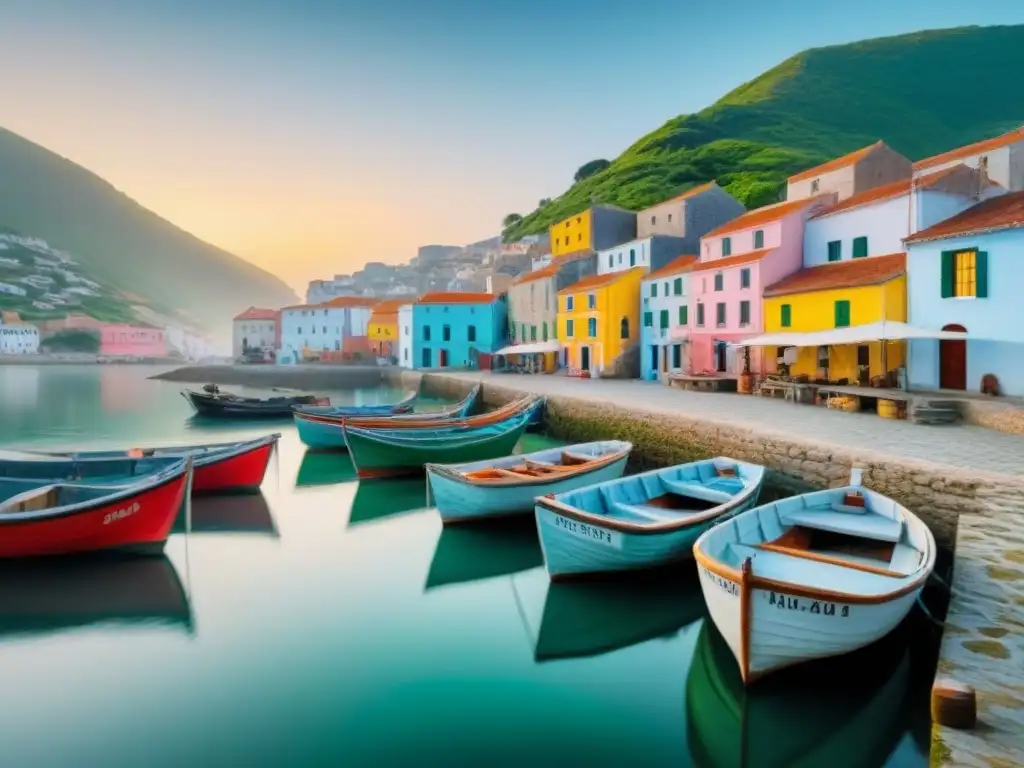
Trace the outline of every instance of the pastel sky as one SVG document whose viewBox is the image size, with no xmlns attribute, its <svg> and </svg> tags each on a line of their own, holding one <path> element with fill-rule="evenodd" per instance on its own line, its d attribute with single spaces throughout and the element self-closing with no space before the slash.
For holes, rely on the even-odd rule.
<svg viewBox="0 0 1024 768">
<path fill-rule="evenodd" d="M 406 262 L 421 243 L 465 243 L 497 234 L 505 213 L 531 211 L 539 199 L 564 192 L 577 166 L 596 157 L 613 158 L 637 138 L 679 113 L 698 110 L 739 84 L 804 48 L 929 28 L 1024 22 L 1021 0 L 870 0 L 839 4 L 808 0 L 645 0 L 338 0 L 331 2 L 290 0 L 1 0 L 0 5 L 0 125 L 85 166 L 170 221 L 283 277 L 302 292 L 308 279 L 357 270 L 365 261 Z"/>
</svg>

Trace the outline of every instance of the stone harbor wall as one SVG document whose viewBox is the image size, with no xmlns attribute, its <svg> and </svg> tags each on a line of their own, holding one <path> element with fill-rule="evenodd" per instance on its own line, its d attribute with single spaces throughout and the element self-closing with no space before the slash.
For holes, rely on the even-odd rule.
<svg viewBox="0 0 1024 768">
<path fill-rule="evenodd" d="M 179 368 L 153 376 L 154 379 L 199 384 L 211 383 L 221 385 L 260 388 L 282 387 L 310 391 L 335 391 L 359 388 L 370 388 L 380 386 L 384 377 L 382 368 L 371 366 L 291 365 L 193 365 Z"/>
</svg>

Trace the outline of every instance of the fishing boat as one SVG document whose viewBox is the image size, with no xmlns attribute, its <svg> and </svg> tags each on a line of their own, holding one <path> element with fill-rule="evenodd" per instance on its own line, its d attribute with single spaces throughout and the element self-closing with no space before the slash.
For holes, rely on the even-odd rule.
<svg viewBox="0 0 1024 768">
<path fill-rule="evenodd" d="M 936 547 L 933 535 L 922 521 L 893 500 L 862 487 L 860 470 L 853 469 L 849 486 L 794 496 L 755 508 L 706 532 L 693 546 L 708 612 L 737 659 L 743 680 L 748 684 L 774 670 L 814 659 L 847 653 L 884 637 L 907 616 L 935 565 Z"/>
<path fill-rule="evenodd" d="M 473 458 L 493 458 L 510 454 L 524 432 L 532 412 L 529 408 L 493 424 L 469 429 L 363 429 L 349 425 L 344 427 L 350 457 L 360 479 L 373 479 L 423 473 L 425 463 L 442 458 L 446 463 L 463 462 Z"/>
<path fill-rule="evenodd" d="M 431 495 L 443 521 L 449 523 L 485 519 L 533 511 L 535 497 L 547 493 L 561 493 L 621 477 L 632 449 L 632 443 L 620 441 L 598 441 L 539 451 L 523 455 L 516 455 L 452 465 L 430 463 L 425 465 Z"/>
<path fill-rule="evenodd" d="M 199 445 L 173 446 L 102 451 L 64 452 L 43 452 L 29 451 L 0 453 L 0 477 L 31 479 L 63 479 L 86 480 L 94 484 L 121 484 L 146 473 L 163 469 L 184 458 L 193 458 L 192 493 L 256 492 L 261 486 L 272 455 L 281 435 L 276 433 L 251 440 Z"/>
<path fill-rule="evenodd" d="M 312 412 L 305 408 L 297 408 L 294 412 L 294 418 L 298 434 L 303 443 L 312 449 L 327 449 L 342 450 L 347 449 L 344 437 L 343 426 L 348 423 L 371 427 L 384 424 L 399 427 L 405 424 L 431 424 L 447 420 L 456 421 L 465 418 L 475 405 L 480 391 L 480 386 L 476 385 L 466 398 L 455 404 L 433 411 L 385 416 L 359 415 L 341 415 Z"/>
<path fill-rule="evenodd" d="M 342 417 L 362 416 L 369 417 L 384 417 L 399 414 L 407 414 L 412 412 L 414 408 L 414 403 L 418 396 L 417 391 L 412 391 L 401 400 L 395 403 L 387 404 L 343 405 L 297 405 L 292 407 L 294 412 L 316 415 Z"/>
<path fill-rule="evenodd" d="M 874 768 L 886 764 L 906 730 L 907 693 L 912 681 L 911 653 L 907 649 L 908 637 L 894 637 L 844 658 L 813 662 L 746 689 L 728 647 L 711 622 L 702 623 L 686 680 L 687 742 L 692 763 L 702 768 L 819 768 L 826 765 L 847 768 Z"/>
<path fill-rule="evenodd" d="M 329 406 L 330 399 L 309 395 L 303 395 L 262 398 L 250 398 L 228 393 L 223 393 L 216 389 L 208 392 L 197 392 L 193 390 L 184 390 L 180 393 L 190 404 L 198 416 L 216 418 L 288 418 L 292 416 L 294 406 L 309 405 Z"/>
<path fill-rule="evenodd" d="M 426 591 L 449 585 L 461 584 L 504 576 L 540 567 L 543 561 L 534 526 L 527 518 L 504 518 L 489 526 L 442 527 L 431 562 L 425 585 Z"/>
<path fill-rule="evenodd" d="M 536 518 L 548 572 L 552 580 L 605 572 L 647 568 L 690 557 L 693 543 L 710 525 L 755 505 L 764 479 L 764 467 L 720 457 L 647 472 L 556 495 L 544 495 L 536 499 Z"/>
<path fill-rule="evenodd" d="M 5 562 L 0 565 L 0 637 L 48 635 L 96 624 L 116 624 L 183 627 L 187 631 L 191 630 L 192 618 L 190 604 L 176 569 L 166 556 L 142 558 L 80 557 Z"/>
<path fill-rule="evenodd" d="M 162 551 L 182 504 L 186 503 L 192 476 L 192 458 L 183 458 L 163 471 L 147 474 L 137 481 L 120 485 L 101 485 L 43 480 L 0 479 L 0 559 L 99 551 L 113 551 L 140 554 L 158 554 Z"/>
</svg>

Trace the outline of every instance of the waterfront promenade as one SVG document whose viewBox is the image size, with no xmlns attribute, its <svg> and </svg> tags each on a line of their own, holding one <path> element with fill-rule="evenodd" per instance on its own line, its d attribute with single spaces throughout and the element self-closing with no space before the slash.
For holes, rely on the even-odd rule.
<svg viewBox="0 0 1024 768">
<path fill-rule="evenodd" d="M 387 374 L 394 384 L 413 385 L 423 376 L 426 390 L 457 390 L 479 380 L 484 384 L 484 399 L 528 393 L 548 396 L 553 421 L 584 424 L 635 442 L 643 450 L 657 451 L 658 442 L 698 445 L 705 450 L 757 461 L 775 470 L 813 484 L 841 485 L 853 465 L 865 468 L 865 484 L 901 501 L 928 522 L 940 540 L 956 549 L 952 593 L 941 646 L 938 677 L 974 687 L 977 693 L 979 726 L 971 731 L 934 727 L 931 765 L 1002 768 L 1024 764 L 1024 437 L 973 426 L 927 426 L 749 396 L 681 391 L 656 383 L 631 380 L 584 380 L 555 376 L 494 374 L 487 372 L 425 373 L 392 370 Z"/>
</svg>

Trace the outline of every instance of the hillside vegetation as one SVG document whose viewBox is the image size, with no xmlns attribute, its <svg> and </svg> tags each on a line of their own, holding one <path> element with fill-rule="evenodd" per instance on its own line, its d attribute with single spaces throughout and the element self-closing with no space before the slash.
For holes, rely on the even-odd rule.
<svg viewBox="0 0 1024 768">
<path fill-rule="evenodd" d="M 598 201 L 638 210 L 713 178 L 751 209 L 783 198 L 785 178 L 801 170 L 881 139 L 913 161 L 1013 129 L 1024 123 L 1024 90 L 1018 81 L 1024 70 L 1024 25 L 930 31 L 805 51 L 787 60 L 698 113 L 676 117 L 632 145 L 603 170 L 573 185 L 566 193 L 507 228 L 502 235 L 507 242 L 544 230 L 550 225 Z"/>
<path fill-rule="evenodd" d="M 147 210 L 90 171 L 0 127 L 0 224 L 44 239 L 55 247 L 71 252 L 97 280 L 160 305 L 185 311 L 211 329 L 227 327 L 233 315 L 251 305 L 277 307 L 296 303 L 297 297 L 281 280 L 238 257 L 202 241 Z"/>
</svg>

